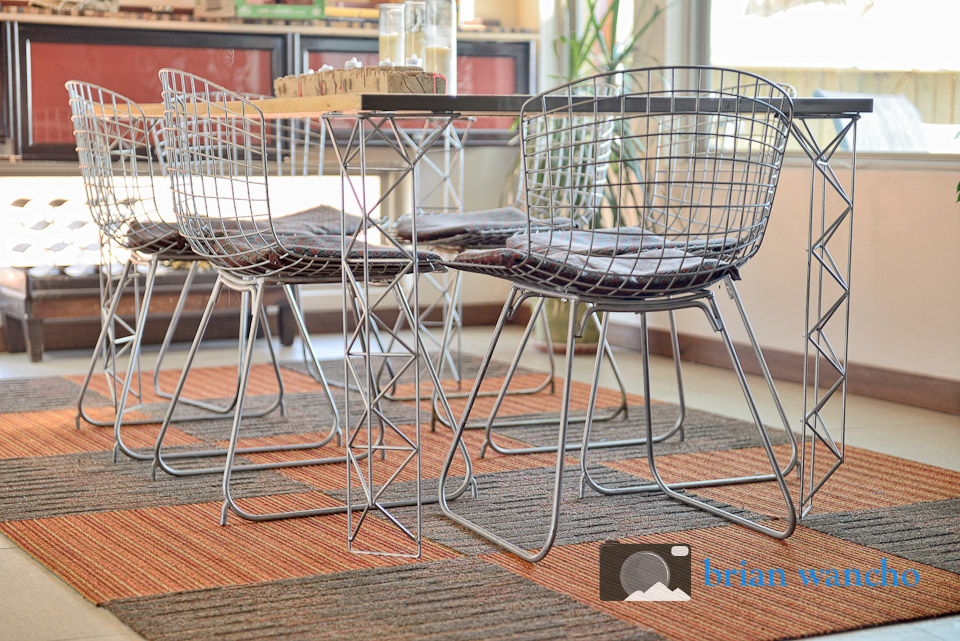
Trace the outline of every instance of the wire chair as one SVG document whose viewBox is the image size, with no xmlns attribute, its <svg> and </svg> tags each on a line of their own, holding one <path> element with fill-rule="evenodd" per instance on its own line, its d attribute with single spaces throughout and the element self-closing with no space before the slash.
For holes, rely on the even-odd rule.
<svg viewBox="0 0 960 641">
<path fill-rule="evenodd" d="M 291 118 L 270 123 L 268 158 L 271 173 L 276 176 L 310 178 L 323 176 L 326 140 L 326 129 L 320 121 L 307 118 Z M 346 214 L 334 207 L 322 204 L 292 213 L 283 213 L 275 217 L 278 224 L 288 231 L 302 231 L 309 234 L 338 236 L 342 233 L 353 234 L 362 226 L 362 217 Z M 166 177 L 169 163 L 164 122 L 159 118 L 152 126 L 151 134 L 162 174 Z M 302 356 L 309 373 L 320 383 L 322 374 L 314 368 L 305 345 L 301 344 Z M 238 92 L 237 94 L 250 101 L 271 98 L 261 94 Z M 155 377 L 155 393 L 166 398 L 171 398 L 171 394 L 160 389 Z M 294 287 L 294 294 L 299 305 L 299 287 Z M 338 386 L 337 382 L 331 380 L 330 385 Z"/>
<path fill-rule="evenodd" d="M 418 242 L 445 252 L 455 254 L 471 250 L 494 249 L 505 247 L 511 238 L 533 226 L 537 229 L 565 228 L 572 229 L 590 228 L 602 205 L 608 165 L 613 149 L 612 139 L 609 135 L 612 122 L 601 127 L 599 144 L 582 144 L 571 148 L 575 156 L 566 160 L 579 166 L 581 171 L 569 172 L 570 190 L 578 205 L 575 217 L 546 220 L 532 219 L 527 215 L 526 191 L 521 180 L 515 205 L 494 210 L 456 214 L 417 213 Z M 548 387 L 554 393 L 555 362 L 543 297 L 537 301 L 514 357 L 509 366 L 500 391 L 479 392 L 478 396 L 497 396 L 496 409 L 506 396 L 538 393 Z M 510 386 L 537 321 L 542 322 L 547 342 L 548 370 L 543 381 L 527 389 L 511 390 Z M 467 429 L 486 429 L 486 436 L 480 450 L 482 458 L 488 447 L 501 454 L 516 454 L 553 451 L 553 447 L 504 448 L 493 440 L 491 428 L 538 425 L 541 419 L 514 418 L 495 421 L 491 418 L 469 424 Z M 606 415 L 593 417 L 595 421 L 609 421 L 628 411 L 626 386 L 609 343 L 603 341 L 597 349 L 607 356 L 621 393 L 621 403 Z M 395 230 L 400 238 L 412 240 L 411 215 L 397 221 Z M 611 96 L 616 89 L 612 86 L 599 85 L 589 88 Z M 457 270 L 455 296 L 459 296 L 462 270 Z M 435 401 L 434 418 L 446 424 L 443 413 L 437 411 Z M 681 417 L 667 438 L 681 428 L 683 408 Z M 448 397 L 467 397 L 469 393 L 448 393 Z M 582 128 L 581 135 L 593 133 Z M 681 408 L 684 403 L 681 390 Z"/>
<path fill-rule="evenodd" d="M 190 73 L 165 68 L 160 73 L 163 94 L 169 171 L 179 229 L 195 252 L 217 268 L 218 279 L 187 360 L 189 364 L 204 330 L 217 295 L 224 288 L 250 292 L 256 304 L 261 301 L 266 284 L 283 286 L 314 366 L 320 378 L 335 425 L 321 445 L 340 435 L 338 411 L 311 345 L 292 287 L 302 283 L 341 283 L 342 235 L 325 235 L 283 228 L 272 215 L 268 165 L 275 148 L 276 123 L 266 121 L 258 107 L 242 96 Z M 242 509 L 231 496 L 232 471 L 264 469 L 266 465 L 234 465 L 240 426 L 240 418 L 250 366 L 249 351 L 242 366 L 241 396 L 233 422 L 223 484 L 225 500 L 221 520 L 225 525 L 228 511 L 250 520 L 268 520 L 344 512 L 345 506 L 290 512 L 254 514 Z M 359 270 L 366 255 L 373 280 L 390 281 L 410 264 L 402 250 L 355 241 L 348 246 L 347 256 Z M 417 258 L 421 272 L 445 270 L 438 254 L 419 251 Z M 172 414 L 168 412 L 155 448 L 156 466 L 170 472 L 161 455 L 162 441 Z M 344 456 L 309 461 L 313 464 L 345 462 Z M 248 339 L 252 343 L 258 324 L 254 317 Z M 359 318 L 358 301 L 345 301 Z M 173 397 L 180 396 L 185 378 L 181 377 Z M 279 464 L 283 466 L 304 465 L 299 461 Z M 194 474 L 195 470 L 181 470 L 179 474 Z"/>
<path fill-rule="evenodd" d="M 101 266 L 102 327 L 78 397 L 77 428 L 83 420 L 98 427 L 114 427 L 114 459 L 122 452 L 135 460 L 152 460 L 153 456 L 133 451 L 122 439 L 121 426 L 151 423 L 156 419 L 132 419 L 124 416 L 140 406 L 127 406 L 130 395 L 142 399 L 142 382 L 140 368 L 140 350 L 159 265 L 162 261 L 185 261 L 190 265 L 156 363 L 153 380 L 156 385 L 163 359 L 179 321 L 196 273 L 199 258 L 190 248 L 174 222 L 164 219 L 157 206 L 149 122 L 136 103 L 103 87 L 79 81 L 68 81 L 66 85 L 75 133 L 80 167 L 90 211 L 101 232 L 101 244 L 108 254 L 112 246 L 129 254 L 116 281 L 111 277 L 109 260 Z M 91 418 L 84 404 L 92 377 L 101 359 L 115 406 L 115 419 L 108 421 Z M 138 275 L 142 268 L 146 272 L 142 302 L 137 306 L 137 319 L 132 327 L 117 312 L 126 289 L 132 288 L 136 301 L 140 296 Z M 209 412 L 198 416 L 177 416 L 177 421 L 219 418 L 233 410 L 236 394 L 230 404 L 220 406 L 195 399 L 181 399 L 186 403 Z M 119 377 L 117 361 L 124 351 L 129 358 L 126 377 Z M 177 456 L 211 456 L 223 453 L 223 449 L 198 452 L 179 452 Z M 282 403 L 282 381 L 276 401 L 254 415 L 266 414 Z M 271 349 L 275 372 L 280 382 L 279 367 Z M 240 310 L 241 320 L 247 316 L 246 305 Z"/>
<path fill-rule="evenodd" d="M 581 486 L 607 495 L 661 490 L 672 498 L 767 535 L 786 539 L 796 527 L 796 514 L 784 478 L 797 464 L 796 442 L 733 281 L 760 246 L 768 222 L 793 113 L 792 99 L 781 87 L 755 75 L 733 70 L 702 67 L 665 67 L 613 72 L 573 82 L 530 99 L 521 110 L 524 173 L 530 223 L 526 233 L 512 238 L 504 249 L 464 252 L 448 263 L 452 267 L 496 276 L 514 283 L 459 424 L 453 446 L 459 442 L 505 321 L 520 301 L 533 296 L 570 300 L 562 412 L 559 421 L 556 469 L 548 530 L 543 546 L 532 553 L 450 509 L 443 490 L 454 450 L 447 456 L 441 475 L 440 505 L 447 517 L 528 561 L 537 562 L 549 552 L 557 534 L 570 398 L 573 348 L 588 316 L 602 313 L 601 340 L 605 340 L 610 311 L 640 314 L 645 398 L 650 399 L 647 313 L 688 308 L 700 309 L 723 340 L 754 420 L 772 472 L 734 478 L 665 482 L 657 469 L 651 403 L 644 404 L 646 452 L 654 483 L 623 487 L 604 487 L 592 478 L 587 464 L 601 358 L 596 359 L 580 451 Z M 710 286 L 725 281 L 735 300 L 791 444 L 791 460 L 781 470 Z M 777 530 L 684 494 L 683 489 L 775 480 L 787 507 L 786 527 Z M 592 230 L 553 225 L 543 230 L 533 222 L 577 218 L 585 205 L 576 176 L 593 172 L 592 154 L 581 149 L 600 145 L 609 126 L 617 152 L 606 175 L 614 203 L 595 212 Z M 616 95 L 607 98 L 595 90 L 601 82 L 618 87 Z"/>
</svg>

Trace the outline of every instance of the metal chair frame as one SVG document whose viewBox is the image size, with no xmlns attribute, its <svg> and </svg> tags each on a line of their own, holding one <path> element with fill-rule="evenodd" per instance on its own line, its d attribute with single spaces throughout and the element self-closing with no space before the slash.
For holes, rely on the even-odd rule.
<svg viewBox="0 0 960 641">
<path fill-rule="evenodd" d="M 162 362 L 179 321 L 196 272 L 198 257 L 180 243 L 182 239 L 169 235 L 173 228 L 161 218 L 154 194 L 154 172 L 149 123 L 138 104 L 101 86 L 71 80 L 66 83 L 77 142 L 77 150 L 91 214 L 101 231 L 103 257 L 111 254 L 111 248 L 118 247 L 130 252 L 116 282 L 109 273 L 109 260 L 101 266 L 102 327 L 78 396 L 76 424 L 79 430 L 82 420 L 98 427 L 114 427 L 114 461 L 121 452 L 135 460 L 151 460 L 152 456 L 138 453 L 123 442 L 121 426 L 154 423 L 153 419 L 124 420 L 124 413 L 138 409 L 126 406 L 130 394 L 142 399 L 140 350 L 158 266 L 162 260 L 183 260 L 191 263 L 157 358 L 154 374 L 155 386 Z M 84 403 L 97 362 L 103 359 L 115 410 L 114 421 L 94 420 L 87 412 Z M 177 422 L 215 419 L 231 411 L 236 401 L 236 393 L 231 402 L 223 407 L 188 398 L 183 402 L 212 413 L 175 418 Z M 117 315 L 117 311 L 125 290 L 133 286 L 136 317 L 133 328 Z M 282 406 L 283 390 L 275 355 L 271 345 L 271 355 L 279 386 L 277 398 L 270 406 L 254 415 L 260 415 Z M 129 357 L 126 377 L 120 378 L 117 369 L 117 359 L 124 351 Z M 222 454 L 218 449 L 177 453 L 178 457 L 198 457 Z M 140 302 L 139 278 L 141 269 L 146 270 L 143 296 Z M 249 306 L 245 297 L 240 311 L 242 327 Z M 117 325 L 129 332 L 128 336 L 116 337 Z"/>
<path fill-rule="evenodd" d="M 655 483 L 617 488 L 601 487 L 590 475 L 587 464 L 602 352 L 597 353 L 580 452 L 580 495 L 586 486 L 606 495 L 660 490 L 671 498 L 779 540 L 791 536 L 798 517 L 784 477 L 798 465 L 797 444 L 734 283 L 738 270 L 759 249 L 769 216 L 793 114 L 792 98 L 779 86 L 748 72 L 706 67 L 662 67 L 613 72 L 569 83 L 534 97 L 521 109 L 525 181 L 529 215 L 541 219 L 566 215 L 582 207 L 570 173 L 596 170 L 596 165 L 583 166 L 584 147 L 597 144 L 601 125 L 613 121 L 623 151 L 627 140 L 639 143 L 641 152 L 617 157 L 616 205 L 577 243 L 571 233 L 548 231 L 536 239 L 530 229 L 517 248 L 495 253 L 457 256 L 449 265 L 508 278 L 513 284 L 441 473 L 439 497 L 442 511 L 454 521 L 529 562 L 540 561 L 549 551 L 557 536 L 568 425 L 573 348 L 590 315 L 602 313 L 601 340 L 605 339 L 609 312 L 633 312 L 641 316 L 645 438 L 647 459 Z M 542 547 L 531 552 L 452 510 L 444 491 L 454 449 L 461 440 L 480 385 L 507 317 L 523 296 L 561 298 L 570 301 L 562 411 L 559 420 L 557 456 L 548 530 Z M 650 396 L 647 313 L 698 308 L 723 339 L 772 471 L 748 476 L 678 482 L 665 482 L 657 468 Z M 789 462 L 781 469 L 710 286 L 726 281 L 763 370 L 792 448 Z M 786 525 L 780 530 L 755 522 L 681 492 L 690 488 L 775 481 L 786 505 Z M 640 181 L 624 178 L 624 163 L 641 163 Z M 598 83 L 612 83 L 619 89 L 613 98 L 595 91 Z M 642 227 L 623 227 L 627 215 L 637 215 Z M 631 201 L 625 195 L 639 188 L 643 193 Z M 578 306 L 586 309 L 578 322 Z"/>
<path fill-rule="evenodd" d="M 315 235 L 305 240 L 278 227 L 271 210 L 268 161 L 275 123 L 267 120 L 250 100 L 191 73 L 170 69 L 160 70 L 170 163 L 169 168 L 179 228 L 197 254 L 212 262 L 219 276 L 187 360 L 192 361 L 218 295 L 223 288 L 247 292 L 256 305 L 261 302 L 266 284 L 280 284 L 286 293 L 312 365 L 318 375 L 335 422 L 324 439 L 308 447 L 319 448 L 335 438 L 341 443 L 340 415 L 311 344 L 292 286 L 300 283 L 341 283 L 344 273 L 342 257 L 320 243 L 324 237 Z M 230 490 L 233 472 L 347 462 L 346 456 L 266 464 L 235 464 L 235 455 L 244 451 L 237 446 L 250 364 L 249 349 L 241 366 L 240 397 L 234 415 L 223 478 L 224 502 L 220 522 L 225 525 L 229 511 L 249 520 L 261 521 L 350 512 L 351 505 L 286 512 L 250 513 L 238 505 Z M 345 250 L 345 255 L 362 257 L 370 279 L 390 281 L 401 276 L 406 268 L 390 254 L 355 243 Z M 173 411 L 172 403 L 154 449 L 154 467 L 179 476 L 216 472 L 221 469 L 175 470 L 164 461 L 162 445 Z M 254 317 L 246 341 L 252 346 L 259 320 Z M 388 507 L 418 505 L 418 501 L 400 501 L 381 504 Z M 173 395 L 175 400 L 182 393 L 185 376 L 181 378 Z M 358 300 L 350 301 L 358 318 L 363 319 Z M 343 250 L 343 232 L 336 238 L 336 250 Z M 297 251 L 300 242 L 317 253 Z M 371 456 L 367 453 L 353 455 L 354 462 Z M 297 149 L 279 149 L 279 154 L 295 154 Z M 351 233 L 356 236 L 363 232 L 366 222 Z M 383 441 L 384 426 L 381 422 L 379 442 Z M 304 145 L 298 151 L 308 153 L 311 147 Z M 461 492 L 469 488 L 470 481 L 464 481 Z M 348 393 L 352 387 L 344 380 Z"/>
<path fill-rule="evenodd" d="M 612 120 L 601 124 L 597 134 L 602 138 L 598 143 L 581 145 L 573 152 L 575 159 L 585 170 L 568 172 L 566 188 L 574 193 L 576 210 L 564 211 L 564 218 L 571 220 L 573 229 L 590 229 L 603 204 L 608 169 L 614 146 L 612 137 L 604 134 L 612 130 Z M 484 429 L 486 434 L 479 453 L 483 458 L 488 448 L 502 455 L 555 452 L 554 446 L 511 448 L 499 446 L 493 439 L 493 428 L 532 426 L 542 424 L 541 418 L 494 420 L 506 395 L 535 393 L 544 390 L 545 384 L 526 390 L 508 390 L 532 333 L 533 324 L 543 308 L 544 298 L 540 297 L 530 321 L 525 330 L 500 390 L 495 392 L 480 392 L 477 396 L 497 396 L 491 418 L 468 424 L 466 429 Z M 679 413 L 673 426 L 654 438 L 658 442 L 679 434 L 680 440 L 684 439 L 683 422 L 686 411 L 675 319 L 672 312 L 668 311 L 677 382 Z M 607 358 L 621 394 L 620 404 L 609 413 L 591 418 L 595 422 L 606 422 L 629 414 L 626 386 L 609 343 L 601 339 L 597 347 Z M 518 187 L 517 204 L 523 209 L 527 208 L 526 181 L 533 181 L 533 192 L 544 187 L 542 182 L 550 179 L 553 159 L 548 159 L 537 172 L 527 172 Z M 605 448 L 646 443 L 646 438 L 593 443 L 592 447 Z M 548 379 L 552 394 L 555 369 L 549 331 L 547 330 L 548 351 L 551 355 Z M 527 219 L 526 231 L 532 231 L 531 224 L 536 221 L 539 229 L 549 229 L 550 220 Z M 604 95 L 613 95 L 616 87 L 600 84 L 590 88 Z M 541 135 L 549 133 L 544 121 L 539 123 Z M 463 246 L 460 251 L 477 248 L 486 249 L 493 245 L 478 247 Z M 566 448 L 573 451 L 580 446 L 570 443 Z M 600 320 L 595 317 L 591 320 L 600 330 Z M 544 311 L 543 322 L 546 330 L 547 319 Z M 536 296 L 523 296 L 522 301 Z M 508 316 L 512 318 L 516 310 L 512 310 Z M 437 413 L 438 421 L 444 419 Z M 458 396 L 466 397 L 468 393 Z"/>
</svg>

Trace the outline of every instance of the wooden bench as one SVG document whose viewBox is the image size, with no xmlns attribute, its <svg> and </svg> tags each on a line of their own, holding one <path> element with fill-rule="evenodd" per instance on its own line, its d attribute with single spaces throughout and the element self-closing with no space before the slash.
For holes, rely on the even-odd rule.
<svg viewBox="0 0 960 641">
<path fill-rule="evenodd" d="M 100 329 L 100 301 L 99 276 L 95 273 L 79 276 L 71 276 L 59 271 L 41 274 L 26 268 L 0 267 L 0 307 L 8 352 L 28 352 L 32 362 L 42 361 L 44 348 L 61 349 L 93 348 Z M 144 344 L 154 344 L 162 341 L 184 282 L 186 270 L 169 270 L 157 275 L 144 337 Z M 197 273 L 174 339 L 179 342 L 192 340 L 216 277 L 216 271 L 208 270 Z M 221 297 L 204 338 L 235 338 L 239 329 L 239 295 L 225 295 Z M 280 288 L 267 288 L 264 298 L 266 305 L 278 305 L 278 313 L 270 322 L 279 333 L 282 345 L 291 345 L 295 334 L 292 313 Z M 135 297 L 129 287 L 118 309 L 121 316 L 132 323 L 135 312 Z"/>
</svg>

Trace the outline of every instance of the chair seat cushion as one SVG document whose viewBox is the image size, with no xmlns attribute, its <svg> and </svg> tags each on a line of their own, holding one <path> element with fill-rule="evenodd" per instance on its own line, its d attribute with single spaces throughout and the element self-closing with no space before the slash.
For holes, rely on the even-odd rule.
<svg viewBox="0 0 960 641">
<path fill-rule="evenodd" d="M 416 219 L 418 242 L 443 242 L 457 237 L 484 236 L 499 236 L 506 238 L 527 228 L 527 214 L 513 206 L 489 210 L 448 214 L 417 214 Z M 413 217 L 406 216 L 397 221 L 394 232 L 399 239 L 409 242 L 413 241 Z"/>
<path fill-rule="evenodd" d="M 640 298 L 674 293 L 706 286 L 728 275 L 740 279 L 736 268 L 717 259 L 694 255 L 679 249 L 665 248 L 644 250 L 634 255 L 594 256 L 572 253 L 564 249 L 535 249 L 528 254 L 526 249 L 502 248 L 490 250 L 473 250 L 461 253 L 445 264 L 453 268 L 492 275 L 535 288 L 599 298 Z"/>
<path fill-rule="evenodd" d="M 342 242 L 341 235 L 322 235 L 277 229 L 275 242 L 270 235 L 220 238 L 210 244 L 210 250 L 222 256 L 216 262 L 229 269 L 234 269 L 248 275 L 262 275 L 285 279 L 300 279 L 340 281 Z M 394 277 L 408 266 L 412 257 L 409 253 L 392 246 L 366 244 L 356 241 L 348 255 L 354 274 L 362 274 L 364 254 L 368 257 L 371 279 L 381 280 Z M 445 271 L 441 257 L 434 252 L 418 251 L 418 267 L 420 272 Z"/>
<path fill-rule="evenodd" d="M 342 233 L 353 236 L 362 226 L 363 218 L 348 214 L 342 215 L 341 210 L 327 205 L 320 206 L 294 213 L 280 216 L 274 216 L 273 220 L 275 225 L 287 226 L 291 224 L 301 224 L 310 228 L 302 230 L 321 235 L 338 235 Z"/>
<path fill-rule="evenodd" d="M 176 223 L 133 220 L 130 224 L 126 236 L 126 248 L 146 254 L 166 254 L 180 256 L 188 256 L 193 255 L 186 238 L 182 236 Z"/>
<path fill-rule="evenodd" d="M 517 234 L 527 230 L 528 218 L 527 214 L 513 206 L 490 210 L 450 214 L 418 214 L 416 218 L 417 228 L 417 242 L 455 250 L 497 248 L 503 247 L 508 239 Z M 394 230 L 396 237 L 407 242 L 413 242 L 413 221 L 411 216 L 405 216 L 397 221 Z M 549 222 L 534 219 L 530 221 L 531 227 L 546 226 L 557 228 L 571 227 L 570 219 L 556 218 Z"/>
<path fill-rule="evenodd" d="M 685 250 L 689 252 L 722 253 L 738 246 L 738 237 L 730 236 L 692 237 L 673 237 L 669 238 L 649 232 L 640 227 L 620 227 L 592 231 L 556 229 L 528 234 L 523 233 L 510 237 L 506 242 L 507 247 L 526 250 L 528 241 L 535 251 L 546 248 L 567 250 L 599 256 L 634 254 L 646 251 L 668 248 Z"/>
<path fill-rule="evenodd" d="M 185 237 L 181 235 L 177 222 L 158 222 L 133 220 L 127 233 L 127 248 L 136 250 L 146 254 L 167 254 L 181 257 L 194 255 Z M 278 231 L 318 235 L 339 235 L 343 227 L 340 210 L 326 205 L 316 207 L 286 215 L 273 217 L 273 225 Z M 269 222 L 265 220 L 228 219 L 212 219 L 211 224 L 216 230 L 228 233 L 260 231 L 269 234 Z M 345 228 L 348 235 L 354 235 L 362 225 L 362 217 L 347 215 Z"/>
</svg>

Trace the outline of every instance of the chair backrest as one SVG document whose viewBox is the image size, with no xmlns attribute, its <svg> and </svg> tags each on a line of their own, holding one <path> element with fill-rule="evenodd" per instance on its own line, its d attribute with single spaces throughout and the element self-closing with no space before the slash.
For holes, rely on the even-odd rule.
<svg viewBox="0 0 960 641">
<path fill-rule="evenodd" d="M 269 137 L 272 143 L 268 155 L 270 175 L 281 176 L 322 177 L 326 140 L 326 129 L 319 120 L 306 118 L 290 118 L 267 123 L 267 127 L 272 129 L 272 133 Z M 151 137 L 161 174 L 166 176 L 169 162 L 167 150 L 165 123 L 162 118 L 151 122 Z M 237 94 L 250 101 L 271 98 L 266 95 L 239 91 Z"/>
<path fill-rule="evenodd" d="M 659 67 L 610 72 L 570 83 L 536 96 L 524 105 L 521 116 L 525 186 L 531 219 L 577 218 L 591 180 L 605 180 L 606 201 L 594 215 L 588 235 L 563 233 L 528 236 L 527 250 L 577 254 L 582 258 L 672 250 L 680 250 L 721 259 L 703 262 L 698 270 L 725 270 L 742 265 L 760 246 L 771 209 L 793 113 L 792 99 L 782 87 L 755 75 L 734 70 L 702 67 Z M 614 149 L 607 163 L 591 160 L 590 150 L 609 141 Z M 616 88 L 613 96 L 603 95 L 609 85 Z M 544 176 L 543 166 L 552 168 Z"/>
<path fill-rule="evenodd" d="M 278 262 L 276 254 L 284 253 L 271 213 L 268 175 L 305 176 L 322 174 L 321 126 L 306 120 L 277 122 L 265 120 L 262 113 L 249 98 L 192 74 L 176 70 L 160 70 L 164 107 L 166 162 L 180 230 L 195 251 L 219 268 L 242 274 L 261 276 L 271 273 Z"/>
<path fill-rule="evenodd" d="M 154 189 L 154 169 L 150 138 L 150 123 L 137 103 L 121 95 L 99 86 L 79 81 L 69 81 L 65 84 L 68 93 L 80 167 L 85 187 L 88 206 L 95 221 L 105 235 L 118 245 L 133 250 L 148 253 L 182 249 L 182 239 L 171 233 L 170 224 L 163 221 L 158 211 Z"/>
<path fill-rule="evenodd" d="M 526 124 L 526 161 L 519 187 L 518 202 L 522 208 L 526 208 L 532 217 L 546 221 L 559 218 L 558 225 L 592 228 L 604 199 L 604 191 L 614 140 L 614 120 L 595 119 L 592 115 L 564 114 L 556 117 L 531 119 Z M 569 87 L 569 96 L 574 97 L 612 97 L 618 93 L 614 85 L 598 82 Z M 557 185 L 563 185 L 563 190 L 552 189 Z"/>
</svg>

